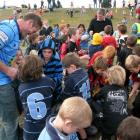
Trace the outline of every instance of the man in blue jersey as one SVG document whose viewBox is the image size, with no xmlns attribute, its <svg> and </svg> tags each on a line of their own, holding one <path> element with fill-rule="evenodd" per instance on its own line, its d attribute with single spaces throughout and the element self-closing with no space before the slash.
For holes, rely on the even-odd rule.
<svg viewBox="0 0 140 140">
<path fill-rule="evenodd" d="M 17 133 L 18 115 L 16 103 L 14 90 L 11 85 L 13 80 L 16 78 L 17 73 L 17 69 L 13 68 L 11 65 L 11 63 L 15 56 L 18 49 L 19 49 L 20 45 L 20 40 L 25 37 L 26 37 L 27 34 L 31 34 L 34 33 L 40 29 L 42 25 L 42 21 L 41 21 L 40 17 L 32 13 L 25 15 L 23 19 L 13 20 L 5 20 L 0 22 L 0 140 L 18 140 Z"/>
</svg>

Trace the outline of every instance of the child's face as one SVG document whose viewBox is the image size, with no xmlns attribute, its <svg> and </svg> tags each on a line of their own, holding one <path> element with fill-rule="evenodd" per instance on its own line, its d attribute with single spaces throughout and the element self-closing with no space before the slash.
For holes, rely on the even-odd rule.
<svg viewBox="0 0 140 140">
<path fill-rule="evenodd" d="M 64 133 L 69 134 L 76 132 L 78 132 L 80 129 L 83 129 L 83 127 L 81 128 L 81 127 L 73 124 L 71 120 L 67 119 L 69 120 L 66 119 L 64 122 L 64 124 L 62 130 Z M 89 126 L 85 126 L 84 128 L 87 128 Z"/>
<path fill-rule="evenodd" d="M 75 42 L 77 39 L 77 38 L 76 34 L 74 35 L 72 35 L 71 37 Z"/>
<path fill-rule="evenodd" d="M 96 73 L 101 76 L 102 76 L 107 72 L 105 70 L 101 69 L 95 68 Z"/>
<path fill-rule="evenodd" d="M 71 65 L 68 67 L 66 67 L 66 72 L 69 74 L 73 73 L 76 69 L 76 66 L 75 65 Z"/>
<path fill-rule="evenodd" d="M 53 54 L 53 51 L 50 49 L 43 49 L 43 56 L 45 61 L 49 61 L 51 58 Z"/>
<path fill-rule="evenodd" d="M 22 53 L 19 49 L 16 54 L 16 61 L 19 65 L 22 61 L 23 59 L 23 57 Z"/>
<path fill-rule="evenodd" d="M 140 70 L 140 65 L 137 67 L 129 69 L 130 72 L 134 73 L 138 73 Z"/>
</svg>

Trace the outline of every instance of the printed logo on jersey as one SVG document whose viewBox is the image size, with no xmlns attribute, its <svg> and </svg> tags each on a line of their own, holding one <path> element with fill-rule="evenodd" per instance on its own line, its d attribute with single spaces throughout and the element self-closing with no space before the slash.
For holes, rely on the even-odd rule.
<svg viewBox="0 0 140 140">
<path fill-rule="evenodd" d="M 4 32 L 0 31 L 0 39 L 4 42 L 6 42 L 8 39 L 8 37 Z"/>
<path fill-rule="evenodd" d="M 111 103 L 110 108 L 112 111 L 112 112 L 116 112 L 121 114 L 122 115 L 126 114 L 127 115 L 128 114 L 127 110 L 127 106 L 126 102 L 127 100 L 125 96 L 123 95 L 125 95 L 125 91 L 123 90 L 118 90 L 116 91 L 110 91 L 108 94 L 107 98 L 108 102 L 110 102 Z"/>
</svg>

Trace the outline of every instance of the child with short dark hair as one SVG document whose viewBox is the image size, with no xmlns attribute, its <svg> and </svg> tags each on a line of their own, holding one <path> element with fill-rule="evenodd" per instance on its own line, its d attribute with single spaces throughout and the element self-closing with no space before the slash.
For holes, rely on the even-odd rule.
<svg viewBox="0 0 140 140">
<path fill-rule="evenodd" d="M 119 36 L 120 36 L 118 40 L 118 44 L 119 46 L 118 50 L 118 54 L 119 56 L 119 52 L 120 52 L 122 48 L 126 47 L 126 43 L 128 35 L 126 34 L 127 32 L 127 26 L 123 24 L 120 24 L 118 27 L 119 32 Z"/>
<path fill-rule="evenodd" d="M 25 116 L 24 122 L 23 133 L 23 139 L 26 140 L 37 140 L 39 135 L 45 124 L 46 120 L 47 117 L 51 114 L 51 110 L 53 101 L 53 93 L 55 89 L 56 85 L 55 85 L 54 81 L 47 77 L 43 77 L 43 62 L 39 57 L 34 55 L 30 55 L 30 56 L 25 57 L 25 59 L 21 65 L 19 67 L 19 78 L 21 81 L 19 88 L 19 92 L 21 101 L 22 103 Z"/>
<path fill-rule="evenodd" d="M 67 53 L 73 52 L 77 52 L 78 48 L 76 44 L 77 36 L 76 35 L 76 31 L 73 29 L 70 30 L 68 36 L 69 34 L 69 40 L 67 48 Z"/>
<path fill-rule="evenodd" d="M 136 45 L 133 49 L 132 54 L 136 55 L 140 57 L 140 44 L 136 44 Z"/>
<path fill-rule="evenodd" d="M 62 98 L 63 100 L 70 97 L 75 96 L 79 96 L 85 99 L 86 100 L 90 98 L 90 86 L 89 82 L 88 75 L 84 69 L 82 68 L 82 64 L 79 57 L 76 53 L 70 53 L 66 55 L 62 61 L 63 64 L 66 70 L 67 75 L 66 76 L 64 80 L 64 84 L 65 86 L 63 90 L 62 95 L 63 97 Z"/>
<path fill-rule="evenodd" d="M 127 42 L 127 47 L 123 48 L 122 49 L 119 54 L 118 56 L 118 60 L 119 64 L 120 65 L 124 68 L 125 68 L 126 72 L 126 78 L 125 85 L 128 89 L 129 85 L 129 79 L 130 73 L 125 67 L 125 62 L 126 58 L 130 55 L 132 54 L 133 49 L 135 46 L 137 41 L 137 37 L 134 35 L 130 35 L 129 37 L 128 35 Z"/>
<path fill-rule="evenodd" d="M 118 57 L 119 64 L 124 68 L 125 68 L 125 61 L 128 56 L 128 55 L 132 54 L 132 51 L 135 46 L 137 41 L 137 37 L 135 35 L 131 35 L 129 36 L 128 37 L 126 43 L 127 43 L 127 47 L 123 48 L 122 49 L 119 54 Z"/>
<path fill-rule="evenodd" d="M 128 116 L 128 112 L 127 105 L 128 94 L 125 88 L 124 89 L 125 75 L 125 71 L 121 66 L 117 66 L 113 66 L 110 68 L 109 67 L 107 74 L 109 85 L 104 86 L 99 93 L 95 95 L 94 99 L 96 102 L 100 102 L 100 105 L 103 111 L 102 125 L 99 128 L 102 134 L 102 140 L 111 140 L 111 136 L 115 135 L 117 130 L 118 126 L 122 120 Z"/>
<path fill-rule="evenodd" d="M 88 104 L 85 100 L 80 97 L 72 97 L 67 99 L 62 103 L 62 104 L 56 117 L 53 117 L 48 120 L 46 124 L 46 126 L 42 131 L 40 135 L 38 140 L 75 140 L 79 140 L 76 133 L 77 132 L 84 128 L 89 127 L 92 121 L 92 112 L 89 105 Z"/>
<path fill-rule="evenodd" d="M 51 78 L 55 81 L 56 85 L 56 93 L 55 98 L 57 99 L 61 93 L 62 91 L 62 84 L 63 74 L 63 70 L 62 63 L 58 54 L 55 49 L 55 45 L 54 41 L 50 38 L 46 38 L 40 45 L 39 56 L 43 59 L 44 63 L 43 67 L 44 73 L 47 76 Z"/>
<path fill-rule="evenodd" d="M 107 25 L 107 27 L 106 25 L 104 29 L 105 35 L 103 37 L 103 43 L 102 44 L 104 48 L 109 45 L 113 46 L 113 48 L 114 46 L 116 50 L 118 46 L 117 47 L 117 43 L 115 37 L 114 37 L 111 35 L 112 31 L 112 26 L 111 25 Z"/>
<path fill-rule="evenodd" d="M 139 140 L 140 138 L 140 119 L 136 118 L 137 117 L 130 116 L 123 120 L 118 128 L 117 132 L 116 136 L 117 134 L 117 140 Z"/>
</svg>

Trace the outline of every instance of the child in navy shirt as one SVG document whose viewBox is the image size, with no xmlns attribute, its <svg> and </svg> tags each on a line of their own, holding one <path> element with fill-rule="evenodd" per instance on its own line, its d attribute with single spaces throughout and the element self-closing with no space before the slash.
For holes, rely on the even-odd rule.
<svg viewBox="0 0 140 140">
<path fill-rule="evenodd" d="M 82 68 L 82 66 L 79 56 L 75 53 L 70 53 L 66 55 L 62 61 L 63 64 L 66 70 L 67 75 L 66 76 L 64 80 L 64 86 L 65 86 L 63 90 L 62 95 L 63 97 L 62 98 L 63 100 L 70 97 L 74 96 L 78 96 L 82 97 L 86 100 L 90 98 L 90 85 L 88 75 L 86 71 Z"/>
<path fill-rule="evenodd" d="M 19 67 L 19 78 L 21 79 L 21 83 L 19 87 L 19 91 L 20 97 L 22 103 L 25 116 L 24 118 L 23 137 L 24 140 L 37 140 L 38 137 L 45 124 L 46 120 L 46 117 L 50 115 L 51 111 L 53 95 L 56 85 L 55 85 L 54 81 L 47 77 L 42 77 L 43 71 L 43 64 L 42 60 L 38 57 L 33 55 L 29 56 L 27 56 L 24 61 Z"/>
</svg>

